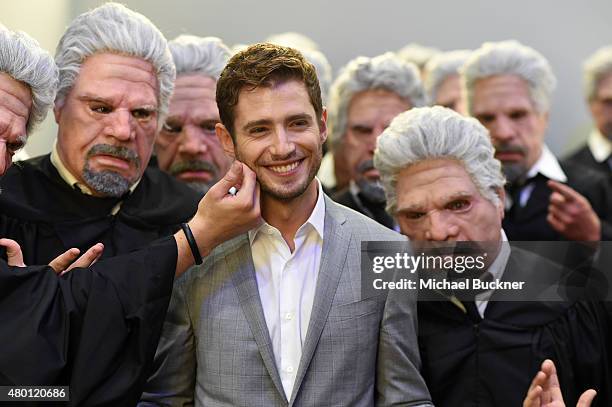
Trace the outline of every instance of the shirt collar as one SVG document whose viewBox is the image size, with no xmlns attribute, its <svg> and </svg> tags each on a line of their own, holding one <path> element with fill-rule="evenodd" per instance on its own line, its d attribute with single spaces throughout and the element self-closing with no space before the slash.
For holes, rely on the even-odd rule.
<svg viewBox="0 0 612 407">
<path fill-rule="evenodd" d="M 567 182 L 567 177 L 556 158 L 547 146 L 544 143 L 540 157 L 527 173 L 527 178 L 533 178 L 539 173 L 552 180 L 564 183 Z"/>
<path fill-rule="evenodd" d="M 509 258 L 510 252 L 510 245 L 504 230 L 501 228 L 501 244 L 499 252 L 497 256 L 487 271 L 492 275 L 494 279 L 501 279 Z"/>
<path fill-rule="evenodd" d="M 612 142 L 601 134 L 599 130 L 595 128 L 591 132 L 587 141 L 587 144 L 592 154 L 596 161 L 600 163 L 605 161 L 609 158 L 612 153 Z"/>
<path fill-rule="evenodd" d="M 50 160 L 52 164 L 58 172 L 61 178 L 69 185 L 74 188 L 75 187 L 82 193 L 88 195 L 93 195 L 92 191 L 87 185 L 79 182 L 76 178 L 66 167 L 60 158 L 57 146 L 57 139 L 53 145 L 51 153 Z M 135 190 L 141 180 L 139 179 L 129 189 L 131 194 Z"/>
<path fill-rule="evenodd" d="M 315 176 L 315 181 L 317 182 L 318 190 L 318 197 L 314 208 L 309 217 L 306 221 L 298 230 L 302 229 L 306 224 L 310 224 L 319 235 L 319 237 L 323 240 L 324 232 L 325 204 L 324 195 L 321 182 Z M 248 234 L 250 244 L 251 246 L 260 231 L 269 231 L 275 229 L 274 227 L 265 222 L 259 226 L 249 231 Z"/>
</svg>

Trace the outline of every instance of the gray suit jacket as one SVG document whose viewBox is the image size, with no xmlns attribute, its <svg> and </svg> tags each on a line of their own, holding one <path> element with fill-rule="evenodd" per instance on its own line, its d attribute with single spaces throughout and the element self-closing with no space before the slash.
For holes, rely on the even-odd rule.
<svg viewBox="0 0 612 407">
<path fill-rule="evenodd" d="M 386 295 L 382 294 L 372 298 L 361 298 L 360 250 L 362 240 L 398 241 L 405 238 L 350 209 L 337 204 L 325 197 L 326 212 L 322 256 L 311 317 L 291 398 L 286 399 L 278 372 L 258 290 L 248 237 L 246 234 L 228 241 L 216 248 L 199 268 L 193 268 L 175 283 L 174 291 L 155 359 L 155 366 L 139 405 L 204 406 L 373 406 L 376 400 L 381 404 L 390 405 L 401 399 L 404 405 L 430 405 L 430 396 L 419 372 L 420 362 L 416 337 L 416 305 L 414 299 L 399 313 L 397 309 L 387 306 Z M 397 373 L 393 371 L 393 361 L 378 355 L 379 351 L 390 357 L 402 357 L 410 362 L 404 369 L 399 386 L 392 383 Z M 395 341 L 401 342 L 403 347 L 395 349 Z M 385 344 L 379 349 L 379 337 Z"/>
</svg>

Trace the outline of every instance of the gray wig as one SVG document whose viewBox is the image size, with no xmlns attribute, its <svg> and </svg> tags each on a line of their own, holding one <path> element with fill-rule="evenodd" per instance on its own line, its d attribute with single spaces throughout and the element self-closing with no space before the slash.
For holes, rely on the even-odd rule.
<svg viewBox="0 0 612 407">
<path fill-rule="evenodd" d="M 584 76 L 585 95 L 588 101 L 594 100 L 597 94 L 597 87 L 602 79 L 609 74 L 612 74 L 612 46 L 608 46 L 599 49 L 585 61 L 583 66 Z"/>
<path fill-rule="evenodd" d="M 437 96 L 437 93 L 442 83 L 450 76 L 459 74 L 459 70 L 468 58 L 471 52 L 470 50 L 456 50 L 454 51 L 444 52 L 436 55 L 429 60 L 425 67 L 426 76 L 424 82 L 424 88 L 430 104 L 434 104 Z"/>
<path fill-rule="evenodd" d="M 418 70 L 423 70 L 430 59 L 436 55 L 441 52 L 439 49 L 431 47 L 421 45 L 417 43 L 410 43 L 397 51 L 397 54 L 403 61 L 412 63 L 416 65 L 420 69 Z"/>
<path fill-rule="evenodd" d="M 412 109 L 399 114 L 377 140 L 377 148 L 374 155 L 374 165 L 380 172 L 387 199 L 387 211 L 394 215 L 397 209 L 396 186 L 399 172 L 412 165 L 431 159 L 453 159 L 461 163 L 483 197 L 496 205 L 501 202 L 496 190 L 503 188 L 505 182 L 500 163 L 494 156 L 494 149 L 491 143 L 488 131 L 476 119 L 465 117 L 450 109 L 438 106 Z"/>
<path fill-rule="evenodd" d="M 59 69 L 59 85 L 56 103 L 61 105 L 75 82 L 79 73 L 80 67 L 87 57 L 100 52 L 108 52 L 141 58 L 152 64 L 156 73 L 159 85 L 159 110 L 158 123 L 162 123 L 168 109 L 169 100 L 173 91 L 175 76 L 175 68 L 166 39 L 150 20 L 144 16 L 118 3 L 107 3 L 88 12 L 82 14 L 73 20 L 60 40 L 56 52 L 55 60 Z"/>
<path fill-rule="evenodd" d="M 0 24 L 0 72 L 4 72 L 13 78 L 28 85 L 31 91 L 33 105 L 27 123 L 26 130 L 29 135 L 38 123 L 43 121 L 55 98 L 58 80 L 58 70 L 52 58 L 47 51 L 43 50 L 36 41 L 23 32 L 12 32 Z"/>
<path fill-rule="evenodd" d="M 191 35 L 182 35 L 168 42 L 175 65 L 177 76 L 181 74 L 194 73 L 203 75 L 218 80 L 221 73 L 231 55 L 231 51 L 219 38 L 213 37 L 199 37 Z"/>
<path fill-rule="evenodd" d="M 329 118 L 329 136 L 332 148 L 336 148 L 346 133 L 348 110 L 351 101 L 356 94 L 363 91 L 380 89 L 392 92 L 409 102 L 414 107 L 425 106 L 425 97 L 419 72 L 414 64 L 405 62 L 394 54 L 389 52 L 373 58 L 363 57 L 358 57 L 349 62 L 343 69 L 333 84 L 330 93 L 330 100 L 328 108 Z"/>
<path fill-rule="evenodd" d="M 498 42 L 486 42 L 478 50 L 474 51 L 461 70 L 463 86 L 467 100 L 467 110 L 472 115 L 474 88 L 476 81 L 480 79 L 497 75 L 515 75 L 521 78 L 527 83 L 531 99 L 537 112 L 543 113 L 549 110 L 552 93 L 556 85 L 556 80 L 549 62 L 537 51 L 514 40 Z"/>
</svg>

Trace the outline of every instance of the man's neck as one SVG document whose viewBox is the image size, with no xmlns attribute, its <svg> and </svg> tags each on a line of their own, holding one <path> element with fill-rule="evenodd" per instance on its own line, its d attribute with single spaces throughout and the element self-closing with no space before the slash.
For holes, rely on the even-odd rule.
<svg viewBox="0 0 612 407">
<path fill-rule="evenodd" d="M 294 239 L 297 231 L 308 219 L 315 208 L 318 197 L 318 183 L 314 178 L 303 194 L 291 200 L 279 200 L 265 193 L 261 194 L 261 210 L 263 219 L 270 225 L 278 229 L 293 253 L 294 247 Z"/>
</svg>

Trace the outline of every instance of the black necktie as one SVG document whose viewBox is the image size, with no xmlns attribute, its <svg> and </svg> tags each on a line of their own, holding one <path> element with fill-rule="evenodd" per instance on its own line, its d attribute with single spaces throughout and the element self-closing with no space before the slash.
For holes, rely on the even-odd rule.
<svg viewBox="0 0 612 407">
<path fill-rule="evenodd" d="M 520 201 L 521 193 L 525 187 L 534 182 L 541 176 L 539 173 L 533 177 L 522 180 L 506 185 L 506 189 L 507 193 L 511 200 L 511 206 L 506 210 L 506 214 L 511 217 L 512 217 L 520 210 L 521 206 Z"/>
</svg>

